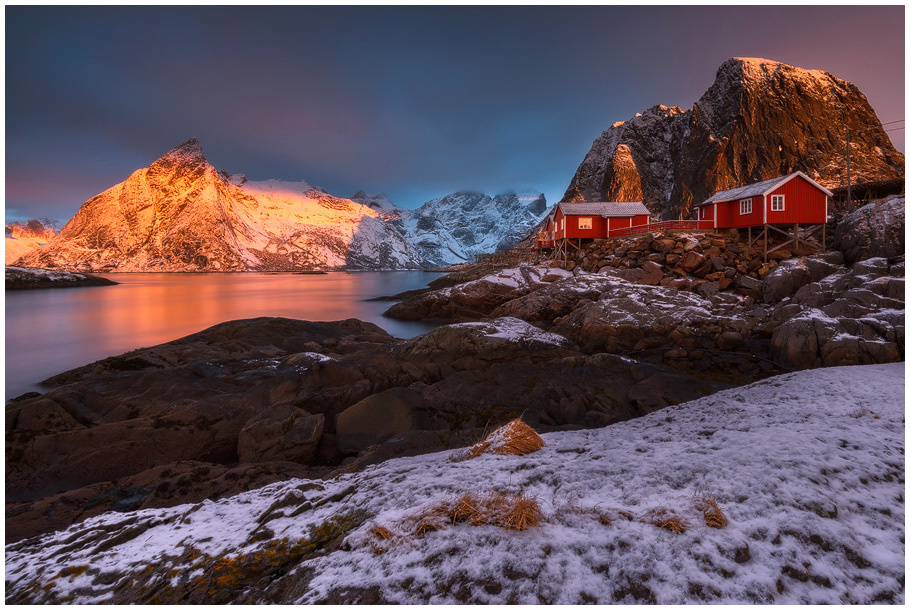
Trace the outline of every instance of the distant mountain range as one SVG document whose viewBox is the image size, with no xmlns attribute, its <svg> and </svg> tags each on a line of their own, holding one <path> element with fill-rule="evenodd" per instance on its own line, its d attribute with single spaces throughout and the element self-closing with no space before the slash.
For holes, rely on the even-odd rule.
<svg viewBox="0 0 910 610">
<path fill-rule="evenodd" d="M 304 182 L 250 181 L 245 176 L 216 170 L 206 159 L 198 140 L 191 139 L 162 156 L 147 168 L 137 170 L 123 182 L 88 200 L 50 243 L 15 261 L 20 265 L 81 271 L 212 271 L 340 269 L 419 269 L 472 260 L 474 254 L 516 244 L 546 211 L 546 201 L 541 193 L 508 193 L 491 197 L 477 193 L 460 192 L 428 202 L 415 211 L 397 207 L 383 195 L 370 196 L 360 191 L 350 199 L 337 197 Z"/>
<path fill-rule="evenodd" d="M 715 81 L 690 110 L 659 105 L 613 125 L 596 140 L 578 168 L 564 196 L 563 201 L 643 201 L 655 216 L 666 220 L 688 215 L 693 205 L 702 202 L 717 191 L 785 175 L 800 170 L 827 187 L 835 187 L 845 181 L 847 134 L 849 128 L 852 182 L 858 182 L 903 177 L 905 156 L 896 150 L 866 97 L 855 85 L 820 70 L 808 70 L 765 59 L 733 58 L 720 65 Z"/>
<path fill-rule="evenodd" d="M 44 218 L 40 219 L 34 219 L 24 222 L 13 221 L 5 225 L 5 264 L 9 265 L 26 255 L 45 245 L 56 236 L 60 229 L 59 221 Z"/>
</svg>

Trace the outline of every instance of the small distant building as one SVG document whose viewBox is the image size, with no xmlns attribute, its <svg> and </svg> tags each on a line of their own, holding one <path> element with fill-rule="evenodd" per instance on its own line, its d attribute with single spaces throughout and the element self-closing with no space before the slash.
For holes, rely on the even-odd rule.
<svg viewBox="0 0 910 610">
<path fill-rule="evenodd" d="M 533 250 L 551 249 L 555 247 L 555 228 L 554 213 L 549 214 L 544 228 L 538 232 Z"/>
<path fill-rule="evenodd" d="M 569 248 L 580 250 L 583 242 L 599 239 L 605 239 L 624 230 L 628 231 L 633 227 L 646 227 L 650 222 L 650 213 L 642 202 L 585 202 L 577 203 L 563 202 L 558 204 L 553 213 L 553 223 L 554 257 L 567 257 Z"/>
<path fill-rule="evenodd" d="M 734 229 L 772 225 L 802 225 L 823 224 L 827 222 L 828 198 L 832 196 L 832 192 L 798 171 L 789 175 L 719 192 L 696 206 L 698 221 L 711 221 L 714 229 Z"/>
</svg>

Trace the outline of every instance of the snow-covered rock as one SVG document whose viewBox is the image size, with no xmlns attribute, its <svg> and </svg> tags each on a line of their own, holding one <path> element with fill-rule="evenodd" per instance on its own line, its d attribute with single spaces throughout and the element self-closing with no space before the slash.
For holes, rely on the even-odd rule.
<svg viewBox="0 0 910 610">
<path fill-rule="evenodd" d="M 92 275 L 42 269 L 7 266 L 5 270 L 5 290 L 24 290 L 44 288 L 58 288 L 115 285 L 117 283 L 108 279 Z"/>
<path fill-rule="evenodd" d="M 446 453 L 396 459 L 330 480 L 290 480 L 215 501 L 127 513 L 106 513 L 59 532 L 6 546 L 6 602 L 11 603 L 266 603 L 616 603 L 737 603 L 856 604 L 904 602 L 904 364 L 806 370 L 712 395 L 606 428 L 544 434 L 545 447 L 525 456 L 487 455 L 456 462 Z M 421 528 L 434 509 L 466 494 L 515 494 L 537 503 L 543 521 L 522 531 L 443 520 Z M 712 500 L 724 518 L 707 508 Z"/>
<path fill-rule="evenodd" d="M 852 264 L 857 261 L 872 257 L 892 257 L 904 254 L 905 250 L 905 196 L 894 195 L 881 200 L 874 201 L 849 214 L 838 223 L 832 242 L 834 247 L 842 251 L 848 263 Z"/>
</svg>

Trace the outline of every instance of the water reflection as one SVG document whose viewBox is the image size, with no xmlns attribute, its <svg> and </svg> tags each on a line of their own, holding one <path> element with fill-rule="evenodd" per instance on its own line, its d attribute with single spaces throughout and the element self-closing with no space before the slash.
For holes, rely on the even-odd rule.
<svg viewBox="0 0 910 610">
<path fill-rule="evenodd" d="M 434 324 L 390 320 L 380 315 L 392 303 L 364 301 L 370 298 L 423 287 L 438 275 L 422 272 L 363 272 L 314 275 L 259 273 L 225 274 L 116 274 L 109 277 L 121 283 L 117 286 L 12 292 L 6 294 L 6 400 L 37 388 L 35 384 L 51 375 L 115 354 L 172 340 L 228 320 L 266 316 L 277 316 L 316 321 L 327 321 L 357 318 L 375 323 L 394 336 L 408 338 L 432 329 Z"/>
</svg>

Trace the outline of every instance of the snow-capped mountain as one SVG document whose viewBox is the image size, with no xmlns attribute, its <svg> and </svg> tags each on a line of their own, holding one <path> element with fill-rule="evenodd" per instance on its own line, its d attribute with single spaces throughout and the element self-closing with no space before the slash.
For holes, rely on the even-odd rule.
<svg viewBox="0 0 910 610">
<path fill-rule="evenodd" d="M 147 168 L 136 170 L 127 180 L 88 200 L 52 241 L 39 251 L 21 250 L 6 262 L 25 266 L 80 271 L 212 271 L 338 269 L 417 269 L 471 260 L 478 253 L 513 247 L 537 222 L 547 206 L 543 195 L 535 192 L 507 193 L 491 197 L 482 194 L 461 192 L 427 202 L 417 210 L 400 209 L 383 194 L 369 195 L 360 190 L 351 199 L 336 197 L 303 181 L 289 182 L 278 180 L 250 181 L 244 175 L 218 171 L 207 161 L 198 140 L 192 139 L 165 154 Z"/>
<path fill-rule="evenodd" d="M 147 168 L 135 171 L 127 180 L 90 199 L 47 247 L 22 259 L 22 265 L 50 268 L 89 271 L 216 271 L 326 269 L 415 269 L 424 266 L 421 257 L 394 226 L 384 221 L 377 211 L 354 201 L 333 196 L 304 182 L 248 181 L 245 176 L 216 171 L 206 159 L 198 140 L 192 139 L 165 154 Z"/>
<path fill-rule="evenodd" d="M 540 192 L 525 190 L 507 192 L 491 197 L 482 193 L 461 191 L 428 201 L 415 210 L 400 210 L 401 218 L 396 223 L 425 259 L 437 266 L 470 261 L 479 253 L 493 252 L 512 248 L 537 224 L 547 211 L 546 197 Z"/>
<path fill-rule="evenodd" d="M 350 197 L 351 200 L 366 206 L 374 210 L 379 213 L 380 217 L 387 221 L 399 218 L 406 211 L 397 206 L 384 194 L 368 194 L 361 190 Z"/>
<path fill-rule="evenodd" d="M 283 481 L 214 501 L 129 512 L 107 512 L 60 531 L 6 545 L 6 603 L 232 603 L 639 604 L 860 604 L 904 602 L 904 366 L 898 363 L 801 371 L 732 389 L 604 428 L 543 434 L 544 447 L 525 455 L 483 454 L 468 460 L 447 452 L 395 459 L 331 479 Z"/>
<path fill-rule="evenodd" d="M 60 230 L 60 221 L 44 218 L 39 219 L 32 219 L 24 222 L 16 221 L 5 224 L 5 264 L 10 264 L 28 254 L 46 245 Z"/>
<path fill-rule="evenodd" d="M 643 201 L 653 213 L 667 219 L 677 218 L 719 190 L 772 178 L 800 170 L 830 189 L 845 182 L 846 131 L 850 129 L 851 176 L 853 183 L 899 177 L 904 164 L 904 155 L 896 150 L 867 99 L 855 85 L 822 71 L 802 69 L 766 59 L 732 58 L 720 66 L 713 84 L 690 110 L 659 105 L 613 125 L 594 142 L 567 189 L 564 200 L 609 201 Z"/>
</svg>

